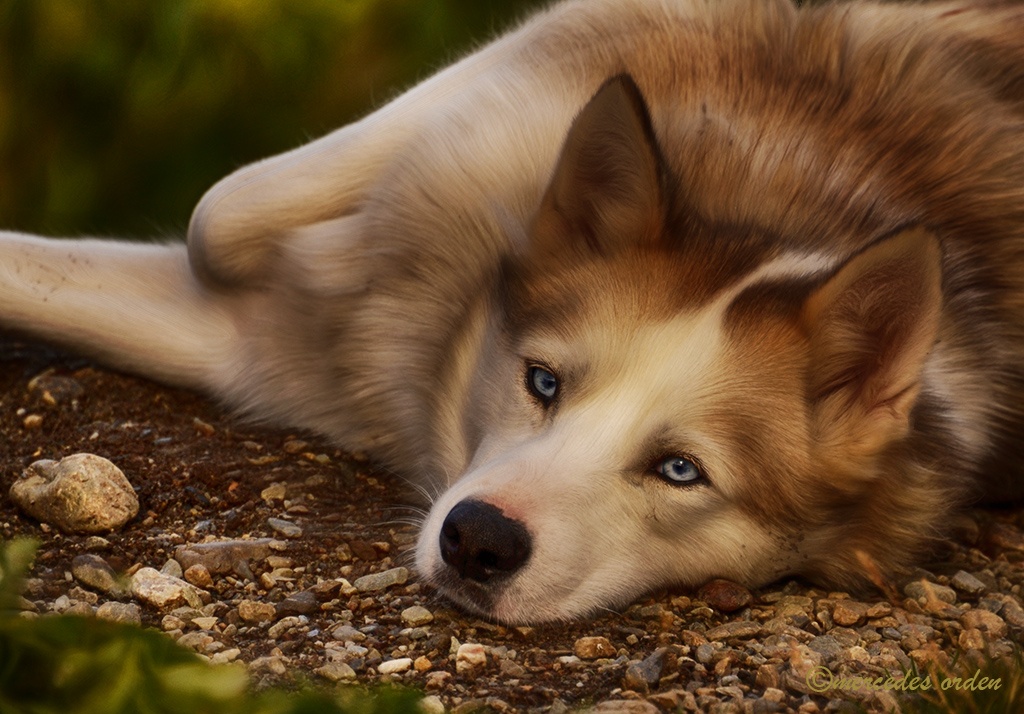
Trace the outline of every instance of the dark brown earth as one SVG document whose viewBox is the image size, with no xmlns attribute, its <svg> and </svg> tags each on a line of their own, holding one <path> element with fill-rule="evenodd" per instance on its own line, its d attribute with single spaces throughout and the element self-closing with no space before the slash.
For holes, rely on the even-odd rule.
<svg viewBox="0 0 1024 714">
<path fill-rule="evenodd" d="M 222 539 L 274 538 L 274 556 L 237 565 L 232 572 L 213 575 L 200 609 L 163 610 L 139 601 L 142 624 L 163 630 L 216 661 L 243 660 L 257 681 L 394 681 L 425 691 L 427 711 L 466 710 L 485 704 L 495 711 L 560 710 L 598 703 L 601 711 L 713 710 L 722 712 L 841 711 L 853 701 L 882 707 L 890 694 L 810 691 L 805 676 L 817 664 L 838 672 L 887 673 L 964 656 L 980 661 L 1008 654 L 1021 639 L 1024 544 L 1019 510 L 970 513 L 944 560 L 917 574 L 929 587 L 895 595 L 830 593 L 795 581 L 754 592 L 751 605 L 728 601 L 747 594 L 660 593 L 622 611 L 566 625 L 515 628 L 481 621 L 457 611 L 411 577 L 382 591 L 360 592 L 351 585 L 362 575 L 410 565 L 417 513 L 402 484 L 312 435 L 245 424 L 198 395 L 112 372 L 64 353 L 0 334 L 0 540 L 32 535 L 42 543 L 26 596 L 30 610 L 91 613 L 111 597 L 74 582 L 71 560 L 84 553 L 99 555 L 116 570 L 130 574 L 142 566 L 165 568 L 178 546 Z M 87 451 L 113 460 L 132 482 L 141 503 L 140 515 L 104 541 L 66 534 L 19 514 L 6 495 L 12 483 L 31 462 Z M 268 518 L 289 519 L 301 528 L 301 536 L 285 538 L 270 527 Z M 263 619 L 239 615 L 245 601 L 275 605 Z M 408 607 L 426 607 L 433 621 L 419 623 Z"/>
</svg>

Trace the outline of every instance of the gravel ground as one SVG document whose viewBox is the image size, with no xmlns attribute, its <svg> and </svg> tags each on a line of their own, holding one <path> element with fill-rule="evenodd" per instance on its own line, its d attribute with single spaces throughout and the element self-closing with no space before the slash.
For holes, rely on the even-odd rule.
<svg viewBox="0 0 1024 714">
<path fill-rule="evenodd" d="M 991 668 L 990 658 L 1011 654 L 1024 628 L 1021 587 L 1024 577 L 1024 511 L 975 511 L 964 517 L 944 557 L 886 596 L 829 592 L 793 580 L 753 592 L 721 581 L 696 592 L 660 592 L 621 611 L 570 624 L 511 628 L 465 616 L 419 583 L 410 566 L 417 514 L 410 494 L 357 456 L 343 454 L 314 436 L 244 425 L 198 396 L 101 369 L 74 357 L 0 335 L 0 514 L 0 539 L 31 535 L 42 543 L 23 603 L 29 613 L 68 612 L 135 621 L 161 630 L 214 661 L 244 661 L 257 682 L 398 682 L 424 691 L 426 711 L 566 711 L 588 706 L 602 712 L 713 711 L 717 712 L 840 711 L 891 707 L 899 693 L 862 686 L 852 678 L 900 677 L 914 666 Z M 6 494 L 29 464 L 81 452 L 104 456 L 123 470 L 139 499 L 139 512 L 120 530 L 99 535 L 68 535 L 18 511 Z"/>
</svg>

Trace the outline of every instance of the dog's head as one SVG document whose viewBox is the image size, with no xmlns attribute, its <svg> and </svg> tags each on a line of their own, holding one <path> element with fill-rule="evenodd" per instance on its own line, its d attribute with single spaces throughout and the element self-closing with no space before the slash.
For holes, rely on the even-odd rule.
<svg viewBox="0 0 1024 714">
<path fill-rule="evenodd" d="M 936 336 L 941 309 L 939 248 L 934 238 L 918 228 L 899 232 L 851 256 L 789 254 L 756 227 L 709 226 L 687 214 L 657 142 L 644 101 L 632 80 L 621 76 L 606 84 L 575 120 L 522 255 L 511 258 L 502 278 L 495 320 L 472 388 L 478 443 L 466 473 L 432 505 L 417 551 L 418 569 L 454 601 L 505 622 L 563 619 L 626 602 L 651 589 L 672 584 L 696 585 L 718 576 L 757 586 L 789 573 L 810 573 L 842 582 L 858 560 L 893 563 L 887 548 L 906 549 L 938 496 L 921 485 L 908 497 L 888 482 L 897 470 L 921 470 L 907 447 L 922 369 Z M 890 520 L 866 535 L 863 518 Z M 873 548 L 879 530 L 885 530 L 886 548 Z"/>
</svg>

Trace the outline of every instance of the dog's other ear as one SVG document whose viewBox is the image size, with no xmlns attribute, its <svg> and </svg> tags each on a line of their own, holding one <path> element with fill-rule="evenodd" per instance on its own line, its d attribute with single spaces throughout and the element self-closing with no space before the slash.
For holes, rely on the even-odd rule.
<svg viewBox="0 0 1024 714">
<path fill-rule="evenodd" d="M 563 254 L 567 248 L 575 252 L 588 250 L 598 254 L 612 253 L 619 246 L 654 240 L 663 228 L 662 163 L 645 101 L 631 76 L 620 75 L 606 82 L 576 118 L 570 129 L 550 183 L 533 226 L 532 248 L 535 256 Z"/>
<path fill-rule="evenodd" d="M 810 339 L 809 393 L 814 414 L 817 442 L 830 457 L 855 462 L 872 458 L 889 443 L 907 435 L 911 410 L 919 393 L 922 370 L 937 337 L 942 306 L 941 275 L 941 249 L 935 236 L 921 228 L 911 228 L 883 240 L 851 259 L 806 301 L 801 317 Z"/>
</svg>

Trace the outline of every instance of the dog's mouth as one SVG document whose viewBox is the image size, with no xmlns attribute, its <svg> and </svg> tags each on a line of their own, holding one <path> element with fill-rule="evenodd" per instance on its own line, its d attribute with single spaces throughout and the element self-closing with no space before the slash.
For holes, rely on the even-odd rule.
<svg viewBox="0 0 1024 714">
<path fill-rule="evenodd" d="M 494 584 L 487 585 L 467 580 L 448 568 L 444 568 L 428 577 L 429 582 L 436 587 L 450 600 L 462 608 L 486 617 L 492 617 L 498 601 L 501 595 L 501 587 L 496 588 Z"/>
</svg>

